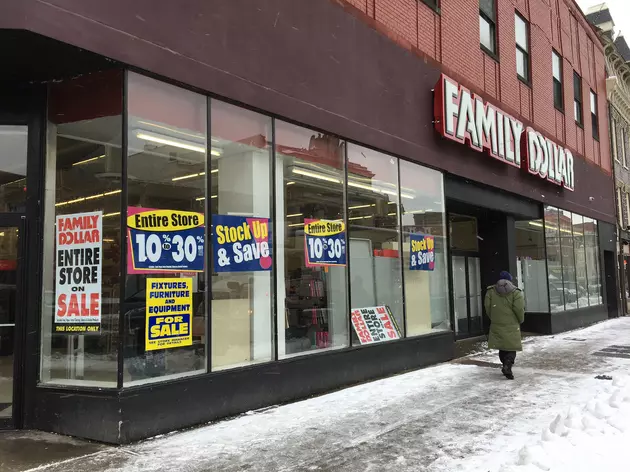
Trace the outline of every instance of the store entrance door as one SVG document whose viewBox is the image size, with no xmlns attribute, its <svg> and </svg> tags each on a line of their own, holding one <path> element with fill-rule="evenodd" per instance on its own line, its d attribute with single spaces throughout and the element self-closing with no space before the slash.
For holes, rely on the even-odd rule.
<svg viewBox="0 0 630 472">
<path fill-rule="evenodd" d="M 455 253 L 451 256 L 453 280 L 453 299 L 456 337 L 461 338 L 477 335 L 483 332 L 482 288 L 481 281 L 480 258 L 475 256 L 465 255 L 459 255 Z"/>
<path fill-rule="evenodd" d="M 17 353 L 21 343 L 22 311 L 22 305 L 21 260 L 23 252 L 21 242 L 23 235 L 23 227 L 24 217 L 18 214 L 0 214 L 0 428 L 16 428 L 21 396 L 21 377 Z"/>
</svg>

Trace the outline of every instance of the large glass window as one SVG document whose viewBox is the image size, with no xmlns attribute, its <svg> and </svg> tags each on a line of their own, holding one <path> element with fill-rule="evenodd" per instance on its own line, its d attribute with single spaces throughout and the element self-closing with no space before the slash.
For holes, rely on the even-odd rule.
<svg viewBox="0 0 630 472">
<path fill-rule="evenodd" d="M 124 380 L 127 385 L 204 372 L 206 368 L 206 295 L 207 291 L 206 242 L 209 238 L 207 230 L 207 188 L 205 175 L 207 166 L 207 100 L 204 96 L 133 73 L 128 73 L 127 215 L 127 274 L 124 295 Z M 211 148 L 213 156 L 222 152 Z"/>
<path fill-rule="evenodd" d="M 577 308 L 583 308 L 589 306 L 587 271 L 586 260 L 584 226 L 584 218 L 580 215 L 573 213 L 572 216 L 573 238 L 574 249 L 577 290 Z"/>
<path fill-rule="evenodd" d="M 280 358 L 316 351 L 347 346 L 349 318 L 347 288 L 347 233 L 344 220 L 345 143 L 338 138 L 282 122 L 276 121 L 275 131 L 276 159 L 276 218 L 278 228 L 275 232 L 277 255 L 277 276 L 278 352 Z"/>
<path fill-rule="evenodd" d="M 362 308 L 380 306 L 388 307 L 397 323 L 400 335 L 404 335 L 403 300 L 399 211 L 398 159 L 360 146 L 348 144 L 348 195 L 351 285 L 350 305 L 353 311 Z M 400 194 L 405 204 L 416 198 L 416 191 L 406 190 Z"/>
<path fill-rule="evenodd" d="M 585 251 L 587 275 L 588 291 L 589 304 L 592 306 L 602 303 L 602 293 L 600 267 L 597 220 L 586 217 L 584 219 L 584 227 Z"/>
<path fill-rule="evenodd" d="M 563 286 L 565 302 L 565 309 L 569 310 L 578 308 L 577 302 L 578 294 L 576 279 L 575 258 L 573 245 L 572 218 L 572 213 L 561 209 L 559 213 L 561 253 L 562 253 L 562 270 Z"/>
<path fill-rule="evenodd" d="M 599 140 L 599 127 L 598 112 L 597 95 L 590 89 L 590 103 L 591 113 L 592 131 L 592 135 L 595 140 Z"/>
<path fill-rule="evenodd" d="M 401 206 L 403 239 L 403 260 L 405 287 L 405 308 L 407 328 L 407 336 L 414 336 L 441 329 L 449 329 L 448 263 L 443 182 L 441 173 L 400 159 Z M 426 249 L 419 249 L 433 259 L 433 264 L 423 264 L 418 259 L 418 251 L 414 246 L 422 246 L 426 241 Z"/>
<path fill-rule="evenodd" d="M 516 221 L 516 233 L 517 271 L 516 279 L 525 296 L 525 309 L 529 312 L 548 312 L 549 306 L 546 270 L 545 240 L 542 220 L 534 220 L 530 221 Z"/>
<path fill-rule="evenodd" d="M 211 353 L 212 369 L 215 370 L 271 360 L 273 356 L 272 313 L 273 292 L 272 277 L 272 241 L 275 234 L 272 223 L 271 160 L 271 118 L 214 100 L 211 100 L 211 188 L 209 209 L 212 216 L 214 253 L 212 272 L 212 349 Z M 228 237 L 232 228 L 247 228 L 252 237 L 234 242 Z M 198 199 L 204 196 L 202 191 Z"/>
<path fill-rule="evenodd" d="M 560 244 L 559 215 L 559 209 L 547 205 L 545 209 L 544 219 L 547 254 L 548 279 L 549 287 L 549 299 L 551 312 L 557 312 L 564 311 L 565 307 L 565 302 L 563 286 L 562 255 Z"/>
<path fill-rule="evenodd" d="M 590 218 L 548 206 L 545 210 L 545 222 L 547 253 L 548 277 L 551 311 L 556 312 L 567 310 L 573 310 L 601 304 L 601 281 L 599 269 L 599 249 L 597 235 L 597 222 Z"/>
<path fill-rule="evenodd" d="M 582 87 L 582 80 L 580 76 L 574 71 L 573 77 L 574 87 L 574 117 L 576 122 L 579 126 L 583 126 L 583 122 Z"/>
<path fill-rule="evenodd" d="M 43 298 L 41 328 L 41 358 L 40 381 L 44 383 L 104 387 L 117 387 L 117 349 L 118 345 L 121 255 L 121 178 L 122 160 L 121 145 L 123 73 L 118 71 L 88 75 L 51 85 L 49 89 L 48 120 L 48 145 L 46 159 L 44 210 Z M 19 177 L 20 171 L 18 166 L 12 172 Z"/>
</svg>

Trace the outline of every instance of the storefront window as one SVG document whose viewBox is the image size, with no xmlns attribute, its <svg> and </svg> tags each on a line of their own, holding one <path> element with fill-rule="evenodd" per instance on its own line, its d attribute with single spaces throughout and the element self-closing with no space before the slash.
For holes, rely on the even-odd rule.
<svg viewBox="0 0 630 472">
<path fill-rule="evenodd" d="M 121 230 L 120 226 L 122 153 L 121 148 L 123 74 L 119 70 L 89 75 L 51 85 L 49 91 L 44 210 L 43 296 L 41 331 L 41 360 L 40 379 L 41 383 L 106 387 L 117 387 L 117 353 L 119 321 L 121 246 Z"/>
<path fill-rule="evenodd" d="M 565 304 L 563 285 L 562 256 L 560 245 L 559 214 L 559 209 L 547 205 L 544 212 L 544 218 L 547 253 L 548 281 L 549 285 L 549 300 L 551 312 L 560 312 L 565 310 L 564 304 Z"/>
<path fill-rule="evenodd" d="M 572 221 L 572 213 L 561 209 L 559 215 L 560 241 L 562 257 L 562 269 L 563 287 L 565 303 L 565 310 L 570 310 L 577 309 L 578 290 L 576 281 L 575 258 L 573 244 Z"/>
<path fill-rule="evenodd" d="M 533 220 L 531 221 L 519 221 L 515 222 L 516 232 L 517 270 L 516 278 L 519 287 L 524 293 L 526 312 L 548 312 L 549 304 L 546 271 L 547 271 L 545 249 L 544 226 L 542 220 Z"/>
<path fill-rule="evenodd" d="M 599 247 L 598 240 L 597 221 L 588 217 L 584 217 L 584 226 L 585 250 L 589 302 L 591 306 L 600 304 L 602 303 L 601 284 L 601 279 L 599 261 Z"/>
<path fill-rule="evenodd" d="M 128 87 L 127 214 L 127 275 L 124 296 L 124 382 L 129 385 L 165 378 L 206 372 L 206 301 L 207 269 L 206 265 L 207 215 L 206 169 L 207 165 L 207 101 L 204 96 L 133 73 L 128 73 Z"/>
<path fill-rule="evenodd" d="M 397 325 L 393 327 L 389 340 L 404 336 L 403 296 L 399 216 L 400 196 L 406 204 L 417 197 L 416 192 L 408 189 L 399 194 L 398 175 L 398 159 L 357 145 L 348 144 L 348 179 L 347 194 L 349 215 L 348 219 L 350 247 L 351 292 L 350 301 L 352 312 L 366 308 L 383 307 L 392 315 Z M 353 343 L 361 341 L 355 337 Z"/>
<path fill-rule="evenodd" d="M 344 159 L 345 143 L 338 138 L 282 122 L 276 120 L 276 191 L 275 214 L 278 228 L 275 235 L 277 278 L 278 353 L 280 358 L 312 352 L 348 346 L 347 246 L 344 199 Z"/>
<path fill-rule="evenodd" d="M 26 178 L 27 162 L 28 130 L 28 126 L 1 125 L 0 130 L 1 153 L 0 156 L 0 212 L 4 213 L 11 212 L 26 212 Z"/>
<path fill-rule="evenodd" d="M 573 213 L 572 215 L 573 237 L 575 260 L 575 264 L 577 288 L 577 308 L 584 308 L 589 306 L 588 284 L 587 275 L 586 256 L 585 249 L 584 218 L 580 215 Z"/>
<path fill-rule="evenodd" d="M 211 99 L 211 187 L 209 208 L 212 216 L 213 233 L 212 294 L 212 349 L 211 353 L 212 371 L 271 360 L 273 355 L 272 314 L 273 289 L 272 280 L 272 243 L 275 233 L 271 220 L 271 118 Z M 241 228 L 247 229 L 233 241 L 230 235 Z M 204 198 L 203 190 L 197 198 Z"/>
<path fill-rule="evenodd" d="M 441 173 L 406 161 L 399 160 L 401 192 L 404 196 L 401 200 L 403 247 L 403 259 L 405 290 L 405 308 L 407 327 L 407 337 L 425 334 L 434 330 L 450 330 L 449 315 L 448 268 L 443 180 Z"/>
</svg>

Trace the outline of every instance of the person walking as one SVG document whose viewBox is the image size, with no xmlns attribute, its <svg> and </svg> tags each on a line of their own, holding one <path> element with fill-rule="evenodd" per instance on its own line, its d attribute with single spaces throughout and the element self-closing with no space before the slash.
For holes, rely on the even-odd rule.
<svg viewBox="0 0 630 472">
<path fill-rule="evenodd" d="M 512 283 L 513 279 L 510 273 L 506 271 L 502 271 L 496 284 L 488 287 L 484 302 L 486 313 L 491 322 L 488 343 L 489 349 L 498 349 L 502 367 L 502 372 L 507 379 L 514 380 L 512 368 L 515 362 L 517 351 L 522 351 L 522 346 L 520 325 L 524 322 L 524 297 L 521 290 Z"/>
</svg>

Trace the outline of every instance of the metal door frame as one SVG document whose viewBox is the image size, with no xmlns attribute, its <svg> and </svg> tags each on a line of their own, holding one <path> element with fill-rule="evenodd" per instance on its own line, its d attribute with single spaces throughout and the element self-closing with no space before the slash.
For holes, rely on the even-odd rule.
<svg viewBox="0 0 630 472">
<path fill-rule="evenodd" d="M 24 387 L 25 383 L 24 375 L 26 312 L 26 301 L 25 296 L 27 292 L 25 276 L 27 272 L 25 268 L 25 243 L 27 239 L 26 230 L 26 215 L 21 213 L 0 213 L 0 228 L 14 227 L 18 229 L 17 254 L 16 295 L 16 308 L 14 330 L 13 369 L 13 382 L 12 417 L 0 419 L 0 430 L 19 428 L 23 414 Z"/>
</svg>

